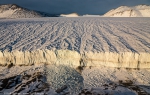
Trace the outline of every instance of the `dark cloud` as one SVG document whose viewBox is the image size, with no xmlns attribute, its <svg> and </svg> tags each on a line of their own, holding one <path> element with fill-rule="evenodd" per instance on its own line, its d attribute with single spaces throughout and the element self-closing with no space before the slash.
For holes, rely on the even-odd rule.
<svg viewBox="0 0 150 95">
<path fill-rule="evenodd" d="M 76 12 L 80 14 L 103 14 L 110 10 L 110 9 L 119 7 L 120 6 L 124 5 L 129 6 L 133 6 L 141 4 L 145 4 L 150 5 L 150 0 L 0 0 L 0 4 L 17 4 L 21 6 L 29 9 L 41 11 L 49 13 L 56 14 L 67 13 Z"/>
</svg>

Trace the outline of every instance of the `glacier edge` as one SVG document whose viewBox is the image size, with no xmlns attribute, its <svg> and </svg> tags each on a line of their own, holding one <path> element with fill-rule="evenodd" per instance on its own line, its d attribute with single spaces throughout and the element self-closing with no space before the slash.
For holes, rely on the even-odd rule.
<svg viewBox="0 0 150 95">
<path fill-rule="evenodd" d="M 0 65 L 5 66 L 10 64 L 17 65 L 26 65 L 26 66 L 30 65 L 34 65 L 43 63 L 50 64 L 67 65 L 74 67 L 83 66 L 95 66 L 102 65 L 112 67 L 116 67 L 135 68 L 150 68 L 150 53 L 140 52 L 142 53 L 128 52 L 118 52 L 120 53 L 112 52 L 101 52 L 97 53 L 91 52 L 84 52 L 84 54 L 79 54 L 78 52 L 69 50 L 49 50 L 45 49 L 43 50 L 25 51 L 14 51 L 10 52 L 6 51 L 0 51 Z"/>
</svg>

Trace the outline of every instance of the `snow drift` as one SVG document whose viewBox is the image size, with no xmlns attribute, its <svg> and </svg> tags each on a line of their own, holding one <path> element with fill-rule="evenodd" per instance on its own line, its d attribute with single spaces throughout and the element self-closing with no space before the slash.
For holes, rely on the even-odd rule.
<svg viewBox="0 0 150 95">
<path fill-rule="evenodd" d="M 150 6 L 146 5 L 137 5 L 139 6 L 130 7 L 126 6 L 122 6 L 118 8 L 110 10 L 110 11 L 103 15 L 106 17 L 150 17 Z"/>
<path fill-rule="evenodd" d="M 4 5 L 0 5 L 0 18 L 32 18 L 43 17 L 54 16 L 56 15 L 51 15 L 43 12 L 33 11 L 19 6 L 15 4 L 8 4 Z"/>
<path fill-rule="evenodd" d="M 113 67 L 141 68 L 150 68 L 150 26 L 150 18 L 88 18 L 84 18 L 80 17 L 78 18 L 52 18 L 30 19 L 8 19 L 10 20 L 2 19 L 0 22 L 0 65 L 7 65 L 12 63 L 16 65 L 28 65 L 44 63 L 50 64 L 52 63 L 69 65 L 74 67 L 83 66 L 94 66 L 103 65 Z"/>
</svg>

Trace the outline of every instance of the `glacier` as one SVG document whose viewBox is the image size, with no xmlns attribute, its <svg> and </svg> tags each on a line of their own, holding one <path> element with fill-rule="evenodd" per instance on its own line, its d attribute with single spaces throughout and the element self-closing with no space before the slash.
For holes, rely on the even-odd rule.
<svg viewBox="0 0 150 95">
<path fill-rule="evenodd" d="M 66 94 L 68 95 L 87 94 L 87 93 L 94 94 L 109 94 L 118 95 L 127 94 L 134 95 L 141 94 L 145 95 L 149 94 L 150 82 L 150 26 L 150 18 L 117 18 L 95 17 L 74 17 L 70 18 L 64 17 L 58 18 L 36 18 L 28 19 L 30 18 L 18 19 L 0 19 L 0 94 L 26 94 L 39 94 L 58 95 L 62 95 Z"/>
<path fill-rule="evenodd" d="M 30 65 L 44 63 L 49 64 L 53 63 L 58 64 L 63 64 L 75 67 L 82 66 L 95 66 L 102 65 L 112 67 L 140 68 L 150 68 L 150 25 L 150 18 L 113 18 L 95 17 L 91 17 L 65 18 L 61 17 L 59 18 L 45 18 L 35 19 L 37 18 L 31 19 L 1 19 L 0 22 L 0 64 L 4 66 L 9 64 L 20 65 Z"/>
</svg>

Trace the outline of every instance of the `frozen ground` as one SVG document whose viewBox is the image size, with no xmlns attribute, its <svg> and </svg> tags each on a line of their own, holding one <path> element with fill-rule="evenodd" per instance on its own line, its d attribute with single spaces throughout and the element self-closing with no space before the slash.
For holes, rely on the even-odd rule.
<svg viewBox="0 0 150 95">
<path fill-rule="evenodd" d="M 146 95 L 150 94 L 150 49 L 150 18 L 114 18 L 92 17 L 79 17 L 77 18 L 56 18 L 24 19 L 0 19 L 0 66 L 0 94 L 17 93 L 27 93 L 31 94 L 36 93 L 45 93 L 53 95 L 83 95 L 92 94 L 96 95 L 100 94 L 119 95 Z"/>
<path fill-rule="evenodd" d="M 29 94 L 37 94 L 44 95 L 44 93 L 50 95 L 102 95 L 106 95 L 104 94 L 111 95 L 146 95 L 150 94 L 150 69 L 139 69 L 117 68 L 112 68 L 103 66 L 93 67 L 84 67 L 84 69 L 80 72 L 79 73 L 77 69 L 63 65 L 50 64 L 52 65 L 24 66 L 13 66 L 10 68 L 4 67 L 0 67 L 0 94 L 3 95 L 10 95 L 10 93 Z"/>
</svg>

